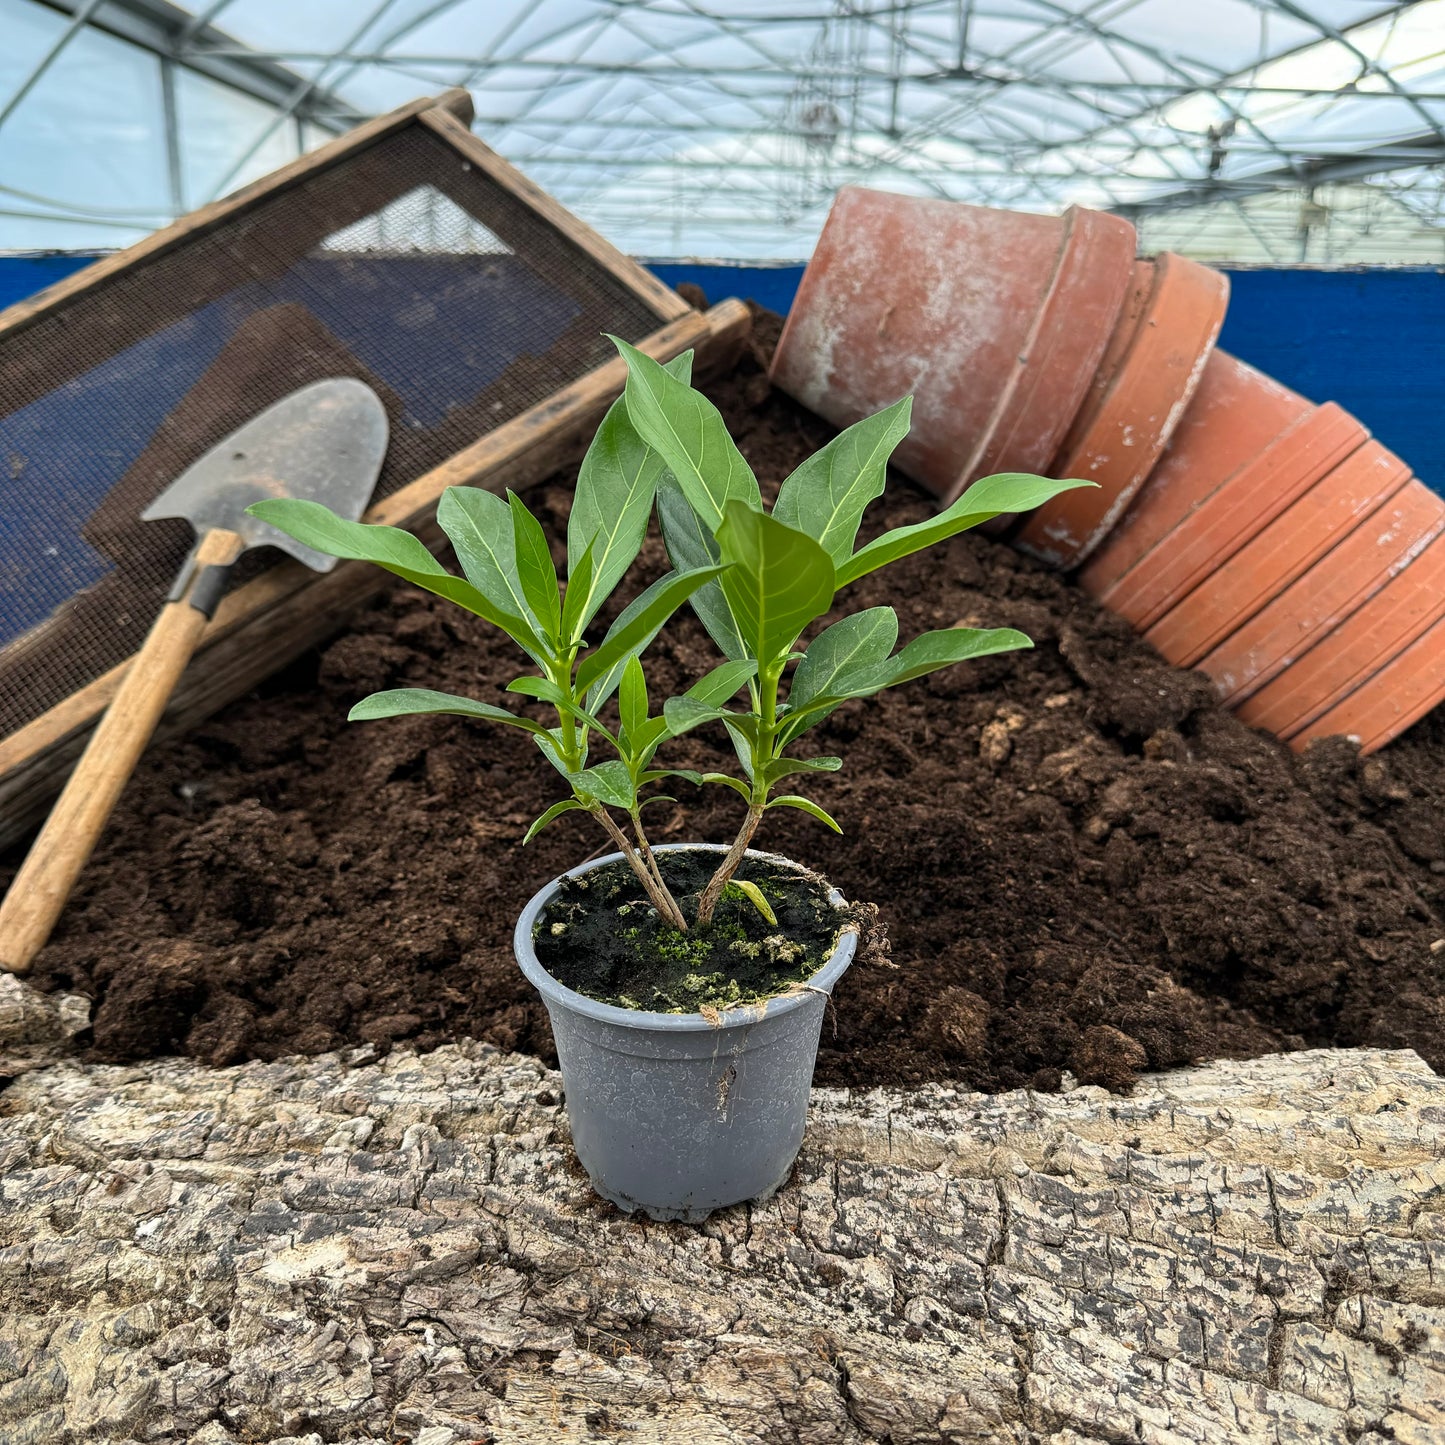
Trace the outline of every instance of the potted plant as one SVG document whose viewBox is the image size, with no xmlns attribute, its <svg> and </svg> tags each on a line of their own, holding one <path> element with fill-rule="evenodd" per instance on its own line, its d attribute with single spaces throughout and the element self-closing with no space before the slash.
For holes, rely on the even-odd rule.
<svg viewBox="0 0 1445 1445">
<path fill-rule="evenodd" d="M 575 1148 L 599 1192 L 623 1209 L 693 1221 L 724 1205 L 769 1195 L 784 1179 L 800 1146 L 825 1000 L 855 954 L 859 912 L 809 868 L 749 848 L 767 811 L 789 806 L 841 831 L 798 780 L 841 767 L 838 757 L 798 755 L 806 732 L 842 704 L 965 660 L 1032 645 L 1020 631 L 954 628 L 923 634 L 896 651 L 898 617 L 886 605 L 849 613 L 800 642 L 861 577 L 999 514 L 1023 512 L 1080 483 L 1010 473 L 982 479 L 939 515 L 854 548 L 864 510 L 884 489 L 887 459 L 908 428 L 909 398 L 845 430 L 784 481 L 771 513 L 717 410 L 690 385 L 690 352 L 663 366 L 618 340 L 629 371 L 624 395 L 608 411 L 581 465 L 568 528 L 566 585 L 558 578 L 543 529 L 517 496 L 453 487 L 437 509 L 465 576 L 450 575 L 415 536 L 396 529 L 346 521 L 311 502 L 275 499 L 251 510 L 307 545 L 337 557 L 368 560 L 487 619 L 514 640 L 531 665 L 506 689 L 547 707 L 547 722 L 488 702 L 409 687 L 375 694 L 354 705 L 352 720 L 445 712 L 526 729 L 560 776 L 565 793 L 530 826 L 526 840 L 568 811 L 589 813 L 617 849 L 547 884 L 524 909 L 514 937 L 520 967 L 545 998 L 558 1050 Z M 745 813 L 732 845 L 651 846 L 643 816 L 657 785 L 679 781 L 737 791 Z M 649 693 L 641 654 L 682 603 L 689 601 L 722 654 L 717 666 L 658 709 Z M 587 630 L 638 554 L 654 506 L 674 570 L 639 593 L 595 644 Z M 669 741 L 704 725 L 724 729 L 736 754 L 736 769 L 700 774 L 659 759 Z"/>
</svg>

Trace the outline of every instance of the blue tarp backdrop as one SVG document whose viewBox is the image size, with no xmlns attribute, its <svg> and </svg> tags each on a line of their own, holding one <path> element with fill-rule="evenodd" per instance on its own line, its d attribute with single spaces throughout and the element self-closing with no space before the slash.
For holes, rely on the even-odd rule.
<svg viewBox="0 0 1445 1445">
<path fill-rule="evenodd" d="M 1246 269 L 1231 271 L 1232 298 L 1220 345 L 1313 400 L 1334 400 L 1357 415 L 1385 445 L 1405 459 L 1426 484 L 1445 492 L 1445 272 L 1421 267 L 1358 270 Z M 670 285 L 688 281 L 699 285 L 711 301 L 733 294 L 786 313 L 803 271 L 802 265 L 760 266 L 699 263 L 657 263 L 651 268 Z M 90 256 L 0 257 L 0 308 L 26 296 L 88 263 Z"/>
</svg>

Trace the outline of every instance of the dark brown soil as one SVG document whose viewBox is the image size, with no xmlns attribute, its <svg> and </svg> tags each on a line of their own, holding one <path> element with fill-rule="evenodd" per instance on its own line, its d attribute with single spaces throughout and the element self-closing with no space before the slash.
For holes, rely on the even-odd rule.
<svg viewBox="0 0 1445 1445">
<path fill-rule="evenodd" d="M 820 1057 L 819 1082 L 852 1086 L 951 1078 L 984 1089 L 1057 1086 L 1062 1070 L 1121 1089 L 1138 1069 L 1313 1044 L 1407 1045 L 1445 1066 L 1445 956 L 1432 953 L 1445 903 L 1445 718 L 1428 719 L 1382 755 L 1362 762 L 1344 741 L 1327 741 L 1299 759 L 1216 708 L 1204 677 L 1172 669 L 1068 583 L 1003 547 L 971 535 L 861 582 L 849 606 L 896 605 L 904 636 L 957 621 L 1022 626 L 1038 648 L 953 669 L 839 711 L 814 734 L 818 751 L 843 754 L 845 770 L 814 782 L 817 798 L 844 826 L 842 839 L 791 809 L 770 814 L 757 842 L 826 873 L 853 900 L 877 902 L 892 932 L 893 968 L 876 952 L 842 979 Z M 513 920 L 538 886 L 608 845 L 589 819 L 566 816 L 522 850 L 524 828 L 557 794 L 557 777 L 522 733 L 442 717 L 346 725 L 347 706 L 386 685 L 426 685 L 498 701 L 515 659 L 498 634 L 449 606 L 400 585 L 329 646 L 143 764 L 35 976 L 43 988 L 77 988 L 95 998 L 94 1056 L 113 1060 L 181 1050 L 216 1063 L 404 1038 L 424 1048 L 463 1034 L 551 1056 L 546 1015 L 509 954 Z M 830 430 L 769 388 L 755 357 L 711 390 L 764 483 L 774 484 Z M 742 801 L 710 788 L 653 811 L 656 841 L 728 840 Z M 653 647 L 654 695 L 680 690 L 713 662 L 710 644 L 690 616 Z M 868 522 L 873 531 L 923 518 L 930 502 L 899 480 Z M 555 537 L 566 525 L 568 477 L 530 494 Z M 676 750 L 679 766 L 722 764 L 724 743 L 698 732 Z M 656 540 L 646 546 L 639 586 L 665 565 Z"/>
<path fill-rule="evenodd" d="M 771 924 L 747 898 L 725 892 L 709 924 L 682 933 L 664 922 L 650 905 L 636 876 L 626 864 L 609 864 L 565 881 L 533 931 L 533 947 L 544 970 L 566 987 L 605 1003 L 657 1012 L 692 1013 L 769 999 L 810 978 L 827 962 L 849 917 L 829 902 L 829 890 L 816 876 L 747 858 L 735 876 L 760 889 L 774 918 Z M 659 870 L 686 918 L 695 918 L 698 899 L 722 858 L 720 851 L 657 851 Z"/>
</svg>

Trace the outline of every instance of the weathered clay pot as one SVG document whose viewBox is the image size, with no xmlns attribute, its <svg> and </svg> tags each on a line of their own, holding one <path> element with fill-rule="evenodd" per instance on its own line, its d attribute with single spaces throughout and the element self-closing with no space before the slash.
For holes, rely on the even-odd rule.
<svg viewBox="0 0 1445 1445">
<path fill-rule="evenodd" d="M 1368 601 L 1445 530 L 1445 501 L 1413 478 L 1382 506 L 1369 514 L 1348 535 L 1261 610 L 1211 650 L 1197 665 L 1214 680 L 1222 701 L 1235 708 L 1308 653 L 1313 646 Z"/>
<path fill-rule="evenodd" d="M 1243 720 L 1294 742 L 1338 731 L 1357 731 L 1345 703 L 1395 659 L 1428 634 L 1445 615 L 1445 535 L 1438 535 L 1408 564 L 1294 662 L 1248 698 L 1236 709 Z M 1374 694 L 1366 693 L 1356 703 L 1357 709 L 1370 703 Z"/>
<path fill-rule="evenodd" d="M 774 357 L 770 376 L 781 389 L 838 425 L 846 426 L 908 394 L 914 395 L 913 426 L 895 456 L 899 467 L 948 502 L 971 480 L 992 470 L 1042 470 L 1052 458 L 1094 376 L 1128 290 L 1135 244 L 1134 228 L 1120 218 L 1075 207 L 1062 218 L 1009 212 L 849 187 L 840 191 L 798 291 Z"/>
<path fill-rule="evenodd" d="M 1139 262 L 1121 316 L 1087 397 L 1047 474 L 1083 478 L 1098 483 L 1098 490 L 1082 489 L 1059 495 L 1026 518 L 1014 541 L 1018 548 L 1058 567 L 1080 565 L 1106 537 L 1145 482 L 1196 391 L 1224 318 L 1230 288 L 1223 274 L 1167 252 L 1155 262 Z"/>
<path fill-rule="evenodd" d="M 1317 407 L 1226 354 L 1215 351 L 1194 400 L 1154 472 L 1123 519 L 1079 577 L 1084 588 L 1144 632 L 1368 439 L 1366 428 L 1333 402 Z"/>
<path fill-rule="evenodd" d="M 1341 701 L 1292 737 L 1291 745 L 1300 750 L 1317 738 L 1342 734 L 1359 740 L 1361 753 L 1369 754 L 1388 744 L 1445 699 L 1445 618 L 1426 630 Z"/>
<path fill-rule="evenodd" d="M 1181 667 L 1193 667 L 1322 558 L 1322 570 L 1343 569 L 1349 560 L 1336 554 L 1338 545 L 1366 518 L 1379 511 L 1409 481 L 1409 467 L 1378 443 L 1366 442 L 1288 507 L 1154 623 L 1143 635 L 1165 658 Z M 1373 559 L 1366 557 L 1363 565 L 1373 570 Z"/>
</svg>

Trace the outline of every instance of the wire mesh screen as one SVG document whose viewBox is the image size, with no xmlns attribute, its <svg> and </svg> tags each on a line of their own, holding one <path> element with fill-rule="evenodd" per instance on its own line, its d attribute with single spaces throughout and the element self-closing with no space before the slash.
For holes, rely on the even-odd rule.
<svg viewBox="0 0 1445 1445">
<path fill-rule="evenodd" d="M 296 388 L 330 376 L 353 375 L 376 389 L 388 411 L 392 437 L 375 496 L 389 494 L 615 354 L 600 333 L 608 330 L 636 340 L 658 328 L 661 320 L 638 296 L 506 190 L 425 129 L 413 124 L 164 255 L 139 262 L 32 323 L 0 336 L 0 733 L 6 737 L 130 655 L 142 640 L 192 540 L 185 522 L 140 523 L 139 511 L 184 469 L 237 427 Z M 277 554 L 260 552 L 247 565 L 259 569 Z"/>
</svg>

